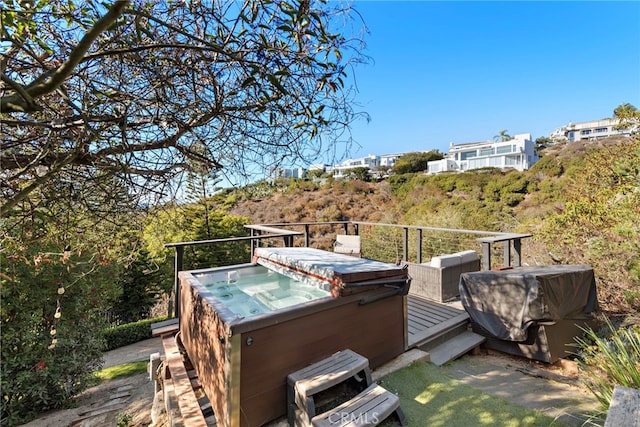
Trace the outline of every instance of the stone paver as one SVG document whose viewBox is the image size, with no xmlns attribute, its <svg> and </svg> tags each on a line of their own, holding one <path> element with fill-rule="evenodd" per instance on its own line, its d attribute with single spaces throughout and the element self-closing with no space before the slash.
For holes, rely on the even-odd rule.
<svg viewBox="0 0 640 427">
<path fill-rule="evenodd" d="M 640 389 L 631 388 L 619 386 L 615 386 L 605 424 L 605 427 L 616 427 L 620 426 L 631 427 L 640 427 Z"/>
</svg>

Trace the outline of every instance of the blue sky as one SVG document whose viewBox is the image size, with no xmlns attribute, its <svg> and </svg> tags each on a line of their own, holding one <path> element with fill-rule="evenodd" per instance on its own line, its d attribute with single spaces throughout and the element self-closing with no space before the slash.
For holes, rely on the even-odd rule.
<svg viewBox="0 0 640 427">
<path fill-rule="evenodd" d="M 359 1 L 352 3 L 362 16 L 370 32 L 365 38 L 367 47 L 364 53 L 373 59 L 370 64 L 357 67 L 355 71 L 361 109 L 369 113 L 372 122 L 359 121 L 352 126 L 353 137 L 360 146 L 352 149 L 348 157 L 436 149 L 446 153 L 450 144 L 490 140 L 505 128 L 509 134 L 531 133 L 534 139 L 568 123 L 611 117 L 615 106 L 628 102 L 640 108 L 640 2 L 529 2 L 513 1 L 503 2 Z"/>
</svg>

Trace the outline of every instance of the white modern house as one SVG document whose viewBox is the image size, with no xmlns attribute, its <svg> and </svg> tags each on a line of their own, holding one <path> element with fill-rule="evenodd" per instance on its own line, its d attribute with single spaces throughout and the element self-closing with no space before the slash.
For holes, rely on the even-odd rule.
<svg viewBox="0 0 640 427">
<path fill-rule="evenodd" d="M 361 167 L 373 169 L 379 166 L 385 166 L 392 167 L 395 163 L 403 154 L 388 154 L 379 156 L 370 154 L 368 156 L 355 159 L 348 159 L 339 164 L 327 168 L 326 172 L 333 172 L 334 177 L 339 178 L 343 177 L 346 171 L 350 169 Z"/>
<path fill-rule="evenodd" d="M 555 130 L 551 133 L 550 138 L 558 140 L 566 140 L 570 142 L 585 140 L 593 140 L 612 136 L 623 135 L 627 136 L 639 131 L 637 126 L 621 128 L 618 128 L 619 120 L 611 118 L 575 123 L 570 123 Z"/>
<path fill-rule="evenodd" d="M 404 153 L 397 153 L 393 154 L 388 154 L 379 156 L 379 162 L 378 166 L 393 167 L 397 161 Z"/>
<path fill-rule="evenodd" d="M 527 133 L 515 135 L 511 140 L 493 142 L 489 141 L 458 144 L 451 143 L 449 152 L 444 159 L 428 162 L 428 173 L 433 174 L 448 171 L 457 171 L 461 172 L 469 170 L 490 167 L 505 169 L 514 169 L 521 171 L 528 170 L 537 159 L 531 134 Z"/>
</svg>

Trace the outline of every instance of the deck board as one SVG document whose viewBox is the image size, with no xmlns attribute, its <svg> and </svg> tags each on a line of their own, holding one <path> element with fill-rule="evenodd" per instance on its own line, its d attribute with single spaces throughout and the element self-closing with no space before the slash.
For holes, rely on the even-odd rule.
<svg viewBox="0 0 640 427">
<path fill-rule="evenodd" d="M 468 316 L 464 311 L 444 304 L 435 302 L 410 294 L 407 297 L 407 317 L 408 347 L 411 348 L 433 336 L 437 336 L 447 329 L 467 320 Z"/>
</svg>

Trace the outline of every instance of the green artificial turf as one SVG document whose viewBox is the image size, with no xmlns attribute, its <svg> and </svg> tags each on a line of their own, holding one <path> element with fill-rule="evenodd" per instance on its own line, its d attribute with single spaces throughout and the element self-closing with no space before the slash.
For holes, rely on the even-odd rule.
<svg viewBox="0 0 640 427">
<path fill-rule="evenodd" d="M 107 368 L 96 372 L 96 376 L 102 380 L 109 380 L 136 375 L 142 373 L 147 372 L 148 361 L 139 361 L 137 362 L 132 362 L 119 365 Z"/>
<path fill-rule="evenodd" d="M 426 362 L 419 362 L 384 377 L 379 384 L 400 397 L 400 403 L 409 427 L 472 427 L 481 426 L 502 427 L 565 426 L 563 423 L 534 410 L 522 407 L 463 384 L 443 374 L 436 365 Z M 398 425 L 393 416 L 382 424 L 384 427 Z"/>
</svg>

